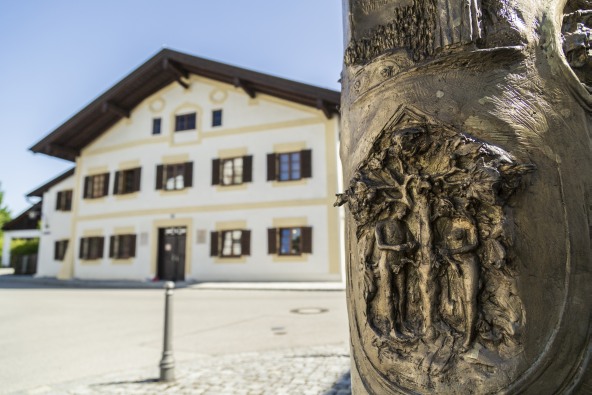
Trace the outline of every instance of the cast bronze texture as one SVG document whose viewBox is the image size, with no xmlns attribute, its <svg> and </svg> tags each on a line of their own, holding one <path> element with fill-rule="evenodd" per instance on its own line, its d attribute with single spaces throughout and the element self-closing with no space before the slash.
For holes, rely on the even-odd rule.
<svg viewBox="0 0 592 395">
<path fill-rule="evenodd" d="M 589 371 L 592 305 L 590 231 L 592 145 L 589 40 L 589 1 L 559 2 L 493 1 L 345 0 L 346 42 L 343 73 L 341 154 L 346 188 L 335 203 L 346 207 L 347 286 L 352 350 L 352 387 L 355 394 L 387 394 L 592 393 L 592 375 Z"/>
</svg>

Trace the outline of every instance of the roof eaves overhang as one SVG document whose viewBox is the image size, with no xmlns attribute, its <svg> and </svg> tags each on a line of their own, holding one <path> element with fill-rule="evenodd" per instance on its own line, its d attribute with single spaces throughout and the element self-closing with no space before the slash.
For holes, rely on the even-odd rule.
<svg viewBox="0 0 592 395">
<path fill-rule="evenodd" d="M 38 219 L 40 218 L 41 210 L 41 202 L 38 202 L 23 212 L 18 216 L 12 220 L 6 223 L 2 227 L 3 231 L 36 229 L 37 227 Z M 34 216 L 31 216 L 30 213 L 34 213 Z"/>
<path fill-rule="evenodd" d="M 49 181 L 32 191 L 25 196 L 30 197 L 37 197 L 42 198 L 44 193 L 48 190 L 55 185 L 71 176 L 73 176 L 76 168 L 72 168 L 67 171 L 61 174 L 53 179 Z"/>
<path fill-rule="evenodd" d="M 131 111 L 145 98 L 175 81 L 187 89 L 188 85 L 185 80 L 191 73 L 239 87 L 252 97 L 259 93 L 270 95 L 322 110 L 327 118 L 339 113 L 340 92 L 317 87 L 193 56 L 168 49 L 164 49 L 151 58 L 64 123 L 29 149 L 36 153 L 42 153 L 74 162 L 81 150 L 119 120 L 130 115 Z"/>
</svg>

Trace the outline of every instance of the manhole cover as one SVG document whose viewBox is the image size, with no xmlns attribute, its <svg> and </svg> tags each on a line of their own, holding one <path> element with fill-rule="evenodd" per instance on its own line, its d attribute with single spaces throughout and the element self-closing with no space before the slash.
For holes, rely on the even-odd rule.
<svg viewBox="0 0 592 395">
<path fill-rule="evenodd" d="M 325 308 L 311 307 L 305 307 L 303 308 L 299 308 L 290 310 L 291 313 L 300 314 L 319 314 L 324 313 L 329 311 L 329 310 Z"/>
</svg>

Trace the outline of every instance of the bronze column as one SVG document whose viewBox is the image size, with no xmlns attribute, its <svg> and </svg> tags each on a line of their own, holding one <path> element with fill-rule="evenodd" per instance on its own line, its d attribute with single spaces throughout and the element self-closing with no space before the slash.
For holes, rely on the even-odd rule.
<svg viewBox="0 0 592 395">
<path fill-rule="evenodd" d="M 592 3 L 588 0 L 516 0 L 344 0 L 345 51 L 342 81 L 342 121 L 341 154 L 346 188 L 336 201 L 346 207 L 347 288 L 352 350 L 352 386 L 355 394 L 385 394 L 592 393 L 591 355 L 592 279 L 591 229 L 592 191 Z"/>
</svg>

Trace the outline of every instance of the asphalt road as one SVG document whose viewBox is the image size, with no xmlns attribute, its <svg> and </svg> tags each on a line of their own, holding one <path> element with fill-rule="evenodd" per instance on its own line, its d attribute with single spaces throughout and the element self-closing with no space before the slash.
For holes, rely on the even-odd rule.
<svg viewBox="0 0 592 395">
<path fill-rule="evenodd" d="M 164 295 L 163 290 L 37 288 L 3 282 L 0 288 L 0 393 L 27 392 L 49 385 L 131 369 L 154 366 L 154 375 L 158 376 L 158 364 L 161 356 Z M 181 289 L 174 292 L 174 348 L 177 365 L 197 359 L 202 355 L 221 355 L 246 352 L 256 352 L 322 345 L 347 345 L 348 339 L 345 292 L 266 291 Z M 316 313 L 315 308 L 327 309 L 326 313 Z M 293 313 L 293 309 L 302 309 L 303 314 Z"/>
</svg>

